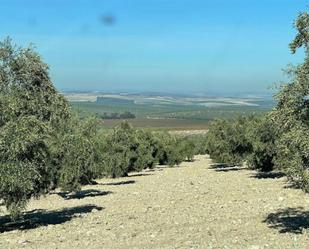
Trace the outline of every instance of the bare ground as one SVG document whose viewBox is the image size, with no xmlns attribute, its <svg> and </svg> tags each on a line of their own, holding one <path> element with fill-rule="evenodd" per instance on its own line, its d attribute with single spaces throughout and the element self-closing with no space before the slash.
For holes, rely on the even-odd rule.
<svg viewBox="0 0 309 249">
<path fill-rule="evenodd" d="M 238 169 L 225 168 L 218 165 L 211 165 L 211 161 L 206 156 L 198 156 L 194 163 L 183 163 L 180 167 L 170 168 L 158 168 L 153 171 L 147 171 L 132 174 L 127 178 L 101 180 L 98 185 L 88 186 L 77 194 L 68 196 L 63 193 L 55 193 L 31 202 L 25 215 L 25 221 L 17 223 L 12 223 L 5 217 L 0 217 L 0 248 L 7 249 L 14 248 L 76 248 L 102 248 L 106 249 L 119 248 L 246 248 L 256 249 L 267 248 L 273 249 L 288 248 L 309 249 L 309 196 L 301 191 L 287 186 L 286 177 L 276 173 L 263 175 L 242 168 Z"/>
</svg>

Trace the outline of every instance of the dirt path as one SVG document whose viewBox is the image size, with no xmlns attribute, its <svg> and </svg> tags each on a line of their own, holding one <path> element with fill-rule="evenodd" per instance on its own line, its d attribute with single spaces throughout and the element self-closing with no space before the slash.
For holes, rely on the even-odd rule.
<svg viewBox="0 0 309 249">
<path fill-rule="evenodd" d="M 180 167 L 172 168 L 159 168 L 155 170 L 133 174 L 129 177 L 114 180 L 108 179 L 100 181 L 99 185 L 85 187 L 79 194 L 65 199 L 57 194 L 53 194 L 39 200 L 31 201 L 26 218 L 28 222 L 17 224 L 11 224 L 4 218 L 0 218 L 0 248 L 6 249 L 13 248 L 75 248 L 98 248 L 102 249 L 123 248 L 129 249 L 140 248 L 247 248 L 255 249 L 260 248 L 278 249 L 283 248 L 297 248 L 305 249 L 309 248 L 309 196 L 298 190 L 286 187 L 285 178 L 275 174 L 268 178 L 258 179 L 254 172 L 245 169 L 235 170 L 210 167 L 210 160 L 204 156 L 199 156 L 194 163 L 183 163 Z"/>
</svg>

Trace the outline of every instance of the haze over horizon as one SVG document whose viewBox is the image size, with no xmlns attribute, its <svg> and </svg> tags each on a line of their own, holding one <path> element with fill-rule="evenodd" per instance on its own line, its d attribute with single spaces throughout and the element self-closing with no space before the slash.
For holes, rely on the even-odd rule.
<svg viewBox="0 0 309 249">
<path fill-rule="evenodd" d="M 35 44 L 39 53 L 50 67 L 52 79 L 59 90 L 71 90 L 147 92 L 161 92 L 185 94 L 210 93 L 267 93 L 270 85 L 285 79 L 281 71 L 289 63 L 299 63 L 304 55 L 299 52 L 292 56 L 287 46 L 294 36 L 293 22 L 300 11 L 305 11 L 308 4 L 305 0 L 246 0 L 221 0 L 215 1 L 191 0 L 131 0 L 109 0 L 101 1 L 69 0 L 65 1 L 55 0 L 39 1 L 5 0 L 0 3 L 1 14 L 0 19 L 1 39 L 9 36 L 19 45 Z"/>
</svg>

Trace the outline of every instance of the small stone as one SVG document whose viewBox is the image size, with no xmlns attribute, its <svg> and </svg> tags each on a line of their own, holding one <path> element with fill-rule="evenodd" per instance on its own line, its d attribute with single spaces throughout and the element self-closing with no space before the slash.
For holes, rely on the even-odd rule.
<svg viewBox="0 0 309 249">
<path fill-rule="evenodd" d="M 26 240 L 19 240 L 18 243 L 21 244 L 26 244 L 31 242 L 27 240 Z"/>
<path fill-rule="evenodd" d="M 248 248 L 249 249 L 259 249 L 261 248 L 257 245 L 253 245 Z"/>
</svg>

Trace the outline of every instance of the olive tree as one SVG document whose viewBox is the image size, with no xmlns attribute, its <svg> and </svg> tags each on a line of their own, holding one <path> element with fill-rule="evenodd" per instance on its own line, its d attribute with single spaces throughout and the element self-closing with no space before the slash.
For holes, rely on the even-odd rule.
<svg viewBox="0 0 309 249">
<path fill-rule="evenodd" d="M 278 141 L 278 158 L 276 162 L 277 167 L 287 172 L 291 179 L 295 180 L 304 190 L 309 191 L 309 149 L 308 145 L 309 115 L 309 33 L 309 13 L 301 13 L 295 22 L 295 26 L 297 33 L 295 39 L 291 42 L 290 47 L 292 53 L 296 53 L 299 48 L 303 47 L 305 52 L 305 58 L 302 64 L 295 66 L 291 66 L 286 70 L 290 80 L 287 84 L 283 84 L 276 95 L 277 105 L 272 113 L 272 118 L 278 127 L 281 134 Z"/>
<path fill-rule="evenodd" d="M 278 138 L 276 126 L 274 122 L 270 118 L 268 113 L 266 116 L 256 117 L 250 120 L 247 127 L 246 132 L 246 136 L 251 145 L 251 151 L 247 157 L 247 163 L 249 168 L 256 169 L 261 171 L 265 171 L 265 172 L 273 170 L 275 165 L 275 161 L 277 157 L 277 147 L 276 143 Z"/>
<path fill-rule="evenodd" d="M 132 165 L 137 156 L 136 151 L 138 143 L 137 139 L 135 136 L 135 131 L 132 126 L 125 122 L 114 128 L 109 134 L 107 134 L 102 141 L 103 145 L 101 147 L 102 151 L 101 152 L 103 157 L 104 163 L 104 174 L 113 177 L 113 178 L 118 177 L 127 176 L 128 173 L 133 170 Z"/>
<path fill-rule="evenodd" d="M 68 103 L 61 94 L 57 92 L 52 83 L 49 76 L 49 68 L 42 60 L 39 54 L 35 52 L 32 46 L 25 48 L 21 48 L 12 44 L 11 40 L 8 38 L 0 43 L 0 161 L 0 197 L 15 219 L 31 197 L 38 197 L 40 194 L 48 192 L 58 181 L 56 178 L 59 169 L 54 167 L 50 142 L 55 136 L 63 131 L 71 119 Z M 75 139 L 68 139 L 68 142 L 77 143 Z"/>
<path fill-rule="evenodd" d="M 135 134 L 137 140 L 137 144 L 135 152 L 135 156 L 136 156 L 132 163 L 132 169 L 136 171 L 140 171 L 147 168 L 154 168 L 156 163 L 156 142 L 154 136 L 151 132 L 143 130 L 137 130 L 136 129 Z"/>
<path fill-rule="evenodd" d="M 80 189 L 81 185 L 90 184 L 94 183 L 94 179 L 100 176 L 99 164 L 101 159 L 98 156 L 97 146 L 96 142 L 98 129 L 97 119 L 93 118 L 88 118 L 84 120 L 80 120 L 76 118 L 72 118 L 64 127 L 55 134 L 49 138 L 48 143 L 51 154 L 51 160 L 53 172 L 53 178 L 52 178 L 54 186 L 60 187 L 66 191 L 75 191 Z"/>
<path fill-rule="evenodd" d="M 240 117 L 234 120 L 216 120 L 211 123 L 207 135 L 207 145 L 206 143 L 207 151 L 213 160 L 219 163 L 223 163 L 232 166 L 234 166 L 242 164 L 252 149 L 251 144 L 246 135 L 246 131 L 248 123 L 249 118 Z"/>
</svg>

